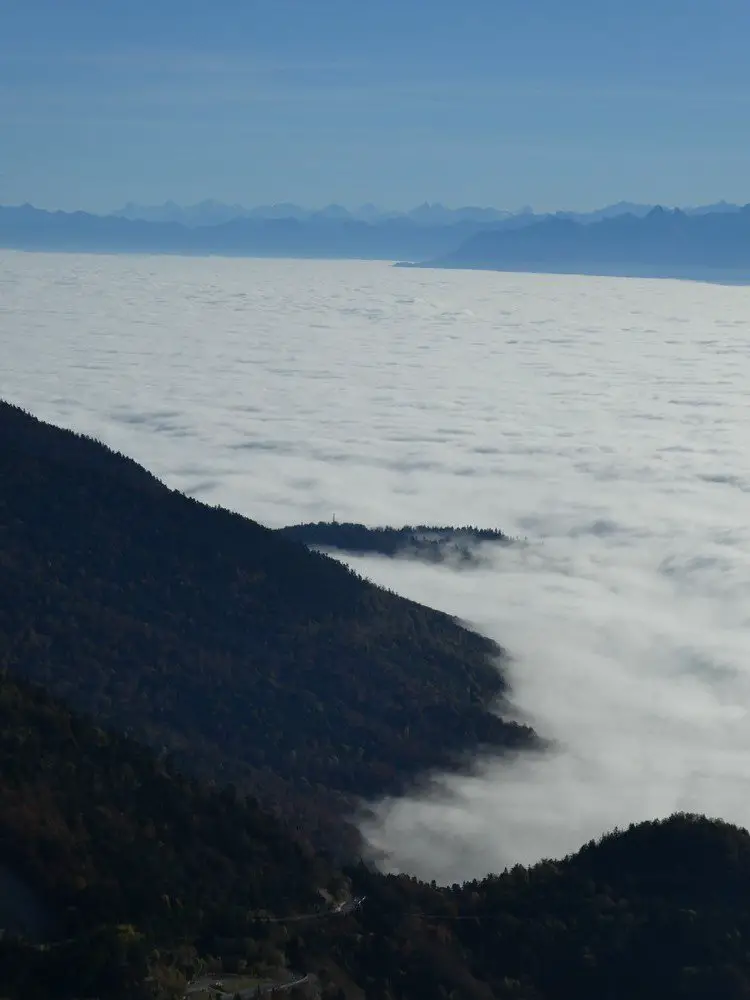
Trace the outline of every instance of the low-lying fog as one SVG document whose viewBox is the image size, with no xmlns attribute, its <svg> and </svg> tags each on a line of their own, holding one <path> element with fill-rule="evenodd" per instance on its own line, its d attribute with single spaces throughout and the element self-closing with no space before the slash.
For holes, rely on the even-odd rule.
<svg viewBox="0 0 750 1000">
<path fill-rule="evenodd" d="M 546 756 L 502 765 L 477 761 L 475 777 L 440 779 L 429 795 L 380 805 L 365 831 L 391 867 L 450 882 L 571 850 L 615 825 L 689 808 L 750 824 L 750 396 L 750 290 L 685 282 L 399 270 L 381 264 L 1 254 L 0 394 L 45 417 L 93 434 L 146 464 L 170 484 L 273 525 L 336 516 L 375 524 L 476 523 L 528 538 L 528 546 L 497 549 L 490 564 L 467 569 L 379 559 L 351 560 L 357 568 L 393 589 L 461 616 L 509 649 L 514 710 L 558 746 Z"/>
</svg>

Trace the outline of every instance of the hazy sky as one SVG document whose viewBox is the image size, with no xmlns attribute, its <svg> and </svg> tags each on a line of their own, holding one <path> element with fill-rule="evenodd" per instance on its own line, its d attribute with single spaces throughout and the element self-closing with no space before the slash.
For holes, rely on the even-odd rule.
<svg viewBox="0 0 750 1000">
<path fill-rule="evenodd" d="M 623 198 L 685 204 L 716 200 L 750 201 L 750 148 L 746 126 L 750 109 L 750 61 L 746 57 L 750 7 L 746 0 L 408 0 L 140 0 L 0 0 L 0 202 L 101 210 L 126 202 L 192 201 L 210 197 L 249 204 L 290 199 L 313 206 L 335 201 L 350 205 L 369 201 L 403 208 L 426 199 L 514 208 L 529 202 L 537 208 L 588 208 Z"/>
</svg>

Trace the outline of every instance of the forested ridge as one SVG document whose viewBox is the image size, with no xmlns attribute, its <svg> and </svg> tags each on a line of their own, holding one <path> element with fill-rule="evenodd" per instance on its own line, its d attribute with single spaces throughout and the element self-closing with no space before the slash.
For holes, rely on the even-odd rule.
<svg viewBox="0 0 750 1000">
<path fill-rule="evenodd" d="M 74 706 L 156 746 L 176 750 L 182 765 L 205 777 L 233 781 L 284 814 L 326 827 L 328 837 L 358 798 L 399 792 L 426 769 L 451 766 L 480 745 L 500 751 L 534 744 L 534 733 L 490 711 L 503 695 L 502 650 L 451 618 L 376 587 L 338 563 L 239 515 L 201 504 L 165 487 L 139 466 L 90 439 L 46 425 L 15 407 L 0 402 L 0 667 L 41 683 Z"/>
<path fill-rule="evenodd" d="M 336 550 L 357 555 L 380 555 L 388 557 L 405 556 L 434 563 L 450 560 L 469 563 L 480 560 L 478 546 L 489 543 L 507 545 L 513 541 L 500 530 L 466 526 L 461 527 L 449 526 L 406 525 L 399 528 L 385 526 L 373 527 L 362 524 L 332 520 L 328 522 L 311 522 L 286 526 L 277 530 L 285 537 L 322 550 Z"/>
</svg>

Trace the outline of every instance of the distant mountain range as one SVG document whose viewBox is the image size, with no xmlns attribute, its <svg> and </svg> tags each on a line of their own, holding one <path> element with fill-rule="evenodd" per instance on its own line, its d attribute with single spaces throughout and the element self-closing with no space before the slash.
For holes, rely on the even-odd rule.
<svg viewBox="0 0 750 1000">
<path fill-rule="evenodd" d="M 50 212 L 30 206 L 0 207 L 0 247 L 27 250 L 337 258 L 408 261 L 413 266 L 709 278 L 744 281 L 750 272 L 750 208 L 724 203 L 683 210 L 622 203 L 589 214 L 563 213 L 539 216 L 530 211 L 513 214 L 478 208 L 452 209 L 426 204 L 406 214 L 380 213 L 371 205 L 358 210 L 359 216 L 337 205 L 312 213 L 291 204 L 250 210 L 210 202 L 184 209 L 168 205 L 153 210 L 129 205 L 120 215 L 100 216 L 82 212 Z M 207 225 L 206 220 L 223 214 L 233 216 Z M 150 219 L 136 217 L 139 211 L 152 215 Z"/>
<path fill-rule="evenodd" d="M 439 203 L 424 203 L 411 210 L 402 212 L 381 209 L 370 203 L 351 210 L 337 204 L 331 204 L 320 209 L 308 209 L 296 204 L 287 202 L 248 208 L 237 204 L 229 205 L 213 200 L 205 200 L 194 205 L 182 206 L 170 200 L 161 205 L 145 206 L 130 202 L 123 208 L 115 211 L 113 215 L 132 220 L 158 222 L 175 222 L 189 227 L 218 225 L 236 219 L 294 219 L 298 221 L 355 221 L 376 224 L 395 219 L 408 219 L 420 225 L 433 226 L 451 225 L 460 222 L 496 222 L 518 215 L 528 215 L 532 210 L 527 209 L 514 213 L 491 208 L 471 206 L 449 209 Z"/>
<path fill-rule="evenodd" d="M 401 258 L 420 260 L 452 251 L 469 237 L 492 225 L 522 226 L 529 223 L 521 217 L 495 223 L 459 222 L 443 226 L 423 225 L 407 217 L 384 218 L 376 224 L 354 219 L 317 214 L 306 219 L 291 217 L 234 218 L 215 225 L 188 226 L 174 221 L 147 221 L 116 216 L 99 216 L 81 212 L 69 213 L 46 211 L 26 205 L 18 207 L 0 207 L 0 246 L 26 250 L 53 250 L 95 252 L 126 252 L 341 258 L 393 260 Z"/>
<path fill-rule="evenodd" d="M 594 222 L 629 213 L 639 217 L 647 215 L 656 205 L 622 201 L 591 212 L 562 211 L 554 213 L 536 213 L 528 206 L 516 211 L 507 211 L 491 207 L 465 206 L 453 209 L 438 203 L 425 202 L 415 208 L 404 211 L 382 209 L 370 203 L 354 209 L 348 209 L 338 204 L 331 204 L 319 209 L 311 209 L 287 202 L 249 208 L 236 204 L 228 204 L 209 199 L 192 205 L 182 206 L 170 200 L 160 205 L 141 205 L 131 202 L 111 214 L 134 221 L 171 222 L 190 227 L 219 225 L 236 219 L 294 219 L 298 221 L 358 221 L 376 225 L 396 219 L 407 219 L 421 226 L 450 226 L 459 223 L 510 223 L 513 229 L 518 222 L 529 224 L 551 216 L 584 223 Z M 739 211 L 739 206 L 722 201 L 715 204 L 684 209 L 687 214 L 702 214 Z"/>
</svg>

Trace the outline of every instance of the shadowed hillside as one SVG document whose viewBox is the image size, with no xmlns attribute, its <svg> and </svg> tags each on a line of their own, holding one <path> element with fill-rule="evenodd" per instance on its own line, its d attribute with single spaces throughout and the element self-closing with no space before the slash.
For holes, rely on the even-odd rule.
<svg viewBox="0 0 750 1000">
<path fill-rule="evenodd" d="M 750 996 L 750 965 L 746 943 L 750 936 L 750 836 L 730 825 L 685 815 L 613 833 L 564 860 L 523 868 L 445 889 L 404 876 L 382 876 L 360 864 L 343 873 L 232 788 L 210 789 L 180 775 L 171 761 L 93 725 L 41 691 L 0 674 L 0 847 L 23 891 L 5 902 L 6 918 L 15 903 L 24 918 L 28 897 L 47 915 L 42 946 L 16 932 L 0 936 L 1 995 L 17 1000 L 72 1000 L 86 996 L 109 1000 L 178 1000 L 193 976 L 226 983 L 313 977 L 296 995 L 326 1000 L 522 1000 L 742 999 Z M 353 892 L 366 896 L 360 909 L 336 909 Z"/>
<path fill-rule="evenodd" d="M 166 488 L 134 463 L 85 438 L 42 424 L 9 404 L 0 404 L 0 667 L 41 683 L 71 704 L 155 745 L 176 750 L 182 763 L 203 776 L 231 780 L 309 826 L 326 817 L 329 827 L 358 797 L 397 792 L 427 768 L 450 766 L 480 745 L 499 750 L 529 746 L 535 739 L 528 729 L 504 721 L 488 710 L 503 693 L 503 679 L 491 660 L 502 651 L 448 617 L 375 587 L 336 562 L 243 517 L 199 503 Z"/>
<path fill-rule="evenodd" d="M 270 905 L 277 916 L 323 908 L 318 890 L 344 885 L 324 859 L 315 857 L 310 847 L 286 834 L 251 801 L 242 801 L 233 789 L 211 790 L 177 774 L 171 760 L 156 756 L 131 741 L 105 733 L 32 686 L 12 680 L 7 674 L 0 676 L 0 848 L 14 875 L 13 893 L 5 891 L 0 930 L 12 931 L 0 939 L 0 995 L 43 997 L 136 997 L 152 995 L 142 984 L 150 972 L 161 982 L 185 983 L 185 975 L 200 970 L 197 947 L 211 955 L 227 926 L 238 939 L 250 934 L 254 916 Z M 244 949 L 259 962 L 273 957 L 271 946 Z M 28 928 L 28 898 L 35 899 L 35 927 Z M 57 943 L 44 951 L 26 942 L 40 939 Z"/>
<path fill-rule="evenodd" d="M 607 836 L 562 861 L 546 861 L 529 868 L 517 866 L 503 874 L 446 889 L 427 886 L 405 876 L 386 878 L 363 874 L 358 886 L 368 893 L 368 905 L 361 918 L 371 926 L 390 927 L 392 937 L 414 942 L 410 972 L 422 962 L 421 985 L 430 977 L 434 992 L 392 995 L 441 996 L 440 978 L 452 974 L 456 983 L 462 973 L 466 982 L 455 995 L 464 998 L 513 998 L 517 1000 L 675 1000 L 679 998 L 735 1000 L 750 997 L 750 909 L 747 904 L 750 881 L 750 835 L 744 830 L 702 817 L 679 814 L 667 820 L 641 824 Z M 366 962 L 367 946 L 361 945 L 360 960 Z"/>
</svg>

